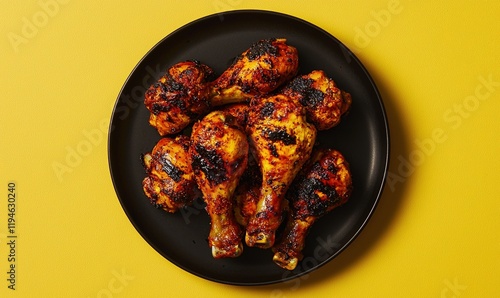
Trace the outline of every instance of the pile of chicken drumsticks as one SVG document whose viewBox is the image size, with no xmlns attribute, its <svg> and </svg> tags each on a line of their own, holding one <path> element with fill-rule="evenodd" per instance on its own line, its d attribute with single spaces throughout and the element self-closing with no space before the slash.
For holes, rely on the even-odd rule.
<svg viewBox="0 0 500 298">
<path fill-rule="evenodd" d="M 171 66 L 164 75 L 146 91 L 144 103 L 150 113 L 149 123 L 156 128 L 161 137 L 150 153 L 144 154 L 142 160 L 147 176 L 143 181 L 143 190 L 153 205 L 168 212 L 175 212 L 202 197 L 211 220 L 208 241 L 214 258 L 237 257 L 243 252 L 243 237 L 247 247 L 272 248 L 274 262 L 283 268 L 293 270 L 301 259 L 307 233 L 317 219 L 349 199 L 352 189 L 352 181 L 348 163 L 338 150 L 315 147 L 317 131 L 330 129 L 338 124 L 341 118 L 351 107 L 351 95 L 337 87 L 334 81 L 321 70 L 316 70 L 304 75 L 298 75 L 298 49 L 287 44 L 284 38 L 259 40 L 236 58 L 231 66 L 217 78 L 210 67 L 198 61 L 184 61 Z M 285 226 L 281 234 L 276 233 L 283 222 Z M 191 129 L 190 137 L 185 134 L 186 129 Z"/>
</svg>

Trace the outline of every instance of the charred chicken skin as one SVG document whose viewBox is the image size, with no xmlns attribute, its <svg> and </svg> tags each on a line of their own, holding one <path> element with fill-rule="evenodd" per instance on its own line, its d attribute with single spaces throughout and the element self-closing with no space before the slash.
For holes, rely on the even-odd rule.
<svg viewBox="0 0 500 298">
<path fill-rule="evenodd" d="M 256 99 L 251 102 L 247 126 L 247 131 L 250 141 L 252 153 L 257 161 L 261 170 L 262 183 L 255 213 L 249 220 L 246 230 L 246 235 L 245 239 L 248 246 L 254 246 L 262 248 L 268 248 L 274 245 L 275 237 L 275 232 L 278 228 L 282 220 L 282 214 L 283 198 L 289 186 L 302 166 L 309 159 L 316 137 L 316 130 L 314 126 L 307 122 L 304 108 L 296 101 L 281 94 Z"/>
<path fill-rule="evenodd" d="M 247 101 L 256 96 L 265 94 L 275 90 L 281 85 L 295 76 L 298 70 L 298 53 L 296 48 L 286 44 L 286 39 L 281 38 L 279 39 L 267 39 L 258 41 L 236 58 L 232 65 L 219 77 L 215 81 L 210 84 L 212 104 L 215 106 L 235 102 Z"/>
<path fill-rule="evenodd" d="M 144 192 L 151 202 L 155 206 L 163 209 L 168 212 L 174 212 L 183 207 L 192 203 L 200 194 L 192 171 L 188 152 L 190 142 L 189 137 L 181 135 L 175 138 L 162 138 L 154 147 L 151 152 L 142 156 L 143 165 L 148 176 L 142 182 Z"/>
<path fill-rule="evenodd" d="M 213 106 L 219 106 L 231 103 L 248 101 L 255 96 L 264 94 L 273 91 L 297 74 L 298 66 L 298 54 L 295 48 L 286 44 L 286 39 L 266 39 L 254 44 L 235 59 L 232 65 L 215 80 L 214 73 L 210 67 L 197 61 L 187 61 L 178 63 L 169 68 L 166 74 L 162 77 L 146 91 L 144 103 L 150 112 L 149 123 L 158 130 L 159 134 L 163 136 L 178 133 L 201 116 L 209 112 Z"/>
<path fill-rule="evenodd" d="M 310 73 L 295 78 L 283 88 L 282 93 L 297 100 L 306 108 L 308 121 L 314 124 L 318 130 L 327 130 L 337 125 L 340 121 L 342 116 L 349 110 L 352 101 L 351 96 L 348 92 L 340 90 L 332 79 L 327 77 L 323 70 L 315 70 Z"/>
<path fill-rule="evenodd" d="M 169 68 L 164 76 L 163 76 L 145 92 L 145 106 L 150 112 L 149 124 L 156 128 L 159 134 L 163 136 L 178 133 L 196 119 L 210 110 L 209 92 L 207 83 L 214 78 L 213 70 L 208 66 L 197 61 L 184 61 L 176 64 Z"/>
<path fill-rule="evenodd" d="M 213 258 L 236 257 L 242 253 L 242 231 L 235 218 L 233 196 L 235 188 L 247 165 L 249 147 L 246 136 L 243 130 L 238 124 L 234 117 L 221 111 L 214 111 L 206 115 L 201 121 L 194 123 L 191 139 L 190 153 L 191 163 L 197 183 L 207 204 L 206 210 L 211 219 L 211 226 L 208 238 L 209 245 L 212 249 Z"/>
<path fill-rule="evenodd" d="M 304 246 L 306 236 L 311 227 L 316 220 L 332 210 L 348 201 L 352 190 L 352 181 L 349 166 L 345 159 L 340 152 L 330 149 L 319 149 L 313 153 L 311 159 L 300 172 L 287 194 L 287 198 L 290 204 L 290 210 L 283 237 L 273 248 L 274 254 L 273 261 L 281 267 L 289 270 L 293 270 L 302 258 L 302 250 Z"/>
</svg>

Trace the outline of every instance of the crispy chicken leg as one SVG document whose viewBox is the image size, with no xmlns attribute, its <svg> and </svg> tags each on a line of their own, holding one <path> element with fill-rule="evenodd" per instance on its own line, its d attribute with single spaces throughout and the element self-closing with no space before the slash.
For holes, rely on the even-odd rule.
<svg viewBox="0 0 500 298">
<path fill-rule="evenodd" d="M 248 101 L 255 96 L 265 94 L 273 91 L 282 84 L 291 79 L 297 74 L 298 68 L 298 53 L 296 48 L 286 44 L 286 39 L 281 38 L 277 39 L 267 39 L 258 41 L 236 58 L 232 65 L 219 77 L 211 84 L 211 99 L 214 106 L 235 102 Z"/>
<path fill-rule="evenodd" d="M 190 142 L 189 137 L 181 135 L 174 139 L 170 138 L 162 138 L 154 147 L 151 153 L 148 153 L 142 156 L 143 165 L 148 175 L 143 181 L 143 191 L 150 200 L 152 204 L 169 212 L 174 212 L 183 207 L 192 203 L 200 194 L 196 184 L 189 159 L 188 151 Z"/>
<path fill-rule="evenodd" d="M 211 227 L 208 239 L 214 258 L 236 257 L 241 254 L 243 247 L 241 241 L 243 233 L 235 218 L 233 196 L 237 184 L 247 165 L 249 147 L 245 133 L 236 121 L 234 117 L 221 111 L 212 111 L 200 121 L 194 124 L 191 139 L 190 153 L 192 167 L 199 187 L 207 205 L 206 209 L 211 219 Z"/>
<path fill-rule="evenodd" d="M 197 61 L 184 61 L 176 64 L 169 68 L 166 74 L 162 77 L 146 91 L 144 103 L 150 112 L 149 124 L 156 128 L 159 134 L 163 136 L 178 133 L 196 119 L 210 110 L 210 106 L 209 91 L 207 82 L 214 78 L 213 70 L 208 66 Z"/>
<path fill-rule="evenodd" d="M 247 126 L 247 130 L 251 143 L 251 149 L 260 167 L 262 176 L 262 184 L 255 214 L 250 218 L 246 231 L 246 245 L 268 248 L 274 244 L 275 232 L 281 223 L 283 198 L 289 186 L 297 173 L 310 156 L 316 137 L 316 130 L 314 126 L 306 121 L 304 108 L 296 101 L 282 94 L 253 100 L 251 104 Z"/>
<path fill-rule="evenodd" d="M 306 108 L 308 121 L 314 124 L 318 130 L 327 130 L 337 125 L 341 121 L 341 116 L 349 110 L 352 100 L 350 94 L 339 89 L 331 78 L 327 77 L 323 70 L 315 70 L 308 74 L 294 78 L 290 83 L 285 86 L 281 92 L 297 100 Z"/>
<path fill-rule="evenodd" d="M 306 236 L 309 230 L 315 221 L 322 216 L 337 207 L 347 202 L 352 190 L 352 182 L 349 167 L 341 153 L 335 150 L 327 149 L 322 149 L 314 152 L 312 158 L 301 171 L 287 193 L 287 198 L 290 203 L 290 211 L 284 233 L 283 237 L 277 245 L 272 249 L 275 253 L 273 258 L 274 262 L 283 268 L 293 270 L 302 256 L 301 252 L 304 246 Z"/>
<path fill-rule="evenodd" d="M 286 44 L 286 39 L 268 39 L 256 42 L 247 50 L 242 53 L 226 71 L 213 82 L 214 74 L 211 68 L 206 65 L 196 61 L 189 61 L 177 63 L 168 69 L 167 73 L 147 90 L 145 96 L 145 104 L 150 113 L 150 124 L 157 129 L 160 135 L 176 134 L 200 117 L 210 111 L 212 106 L 218 106 L 236 102 L 249 101 L 252 97 L 273 91 L 296 75 L 298 67 L 298 54 L 295 48 Z"/>
</svg>

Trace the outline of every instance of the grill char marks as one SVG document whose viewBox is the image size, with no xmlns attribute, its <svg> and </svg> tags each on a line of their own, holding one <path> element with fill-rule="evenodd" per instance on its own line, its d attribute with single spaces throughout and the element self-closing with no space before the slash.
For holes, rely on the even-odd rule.
<svg viewBox="0 0 500 298">
<path fill-rule="evenodd" d="M 271 116 L 275 110 L 275 104 L 272 102 L 265 102 L 263 106 L 260 111 L 260 115 L 262 118 L 266 118 Z"/>
<path fill-rule="evenodd" d="M 214 185 L 219 184 L 227 180 L 227 173 L 226 169 L 224 165 L 224 161 L 215 149 L 208 149 L 203 146 L 197 143 L 194 147 L 195 149 L 192 155 L 192 165 L 195 175 L 197 171 L 202 171 L 206 176 L 208 181 Z"/>
<path fill-rule="evenodd" d="M 296 79 L 292 80 L 288 86 L 291 90 L 299 95 L 299 100 L 302 105 L 309 108 L 314 108 L 323 102 L 325 94 L 319 90 L 313 88 L 314 80 L 310 78 L 304 77 L 297 77 Z"/>
<path fill-rule="evenodd" d="M 276 129 L 274 130 L 267 128 L 262 131 L 263 136 L 268 138 L 271 141 L 275 142 L 280 141 L 285 145 L 291 145 L 296 144 L 296 136 L 291 135 L 284 129 Z"/>
<path fill-rule="evenodd" d="M 265 39 L 255 43 L 251 46 L 246 54 L 249 60 L 251 61 L 259 58 L 264 55 L 268 54 L 275 57 L 278 55 L 278 48 L 272 43 L 276 41 L 276 39 Z"/>
<path fill-rule="evenodd" d="M 300 207 L 307 209 L 307 213 L 302 216 L 310 216 L 321 217 L 326 213 L 330 206 L 335 205 L 340 199 L 334 187 L 329 187 L 324 184 L 318 179 L 313 177 L 309 177 L 302 181 L 301 186 L 298 190 L 298 196 L 304 198 L 308 198 L 308 203 Z M 325 196 L 322 199 L 319 194 L 319 193 Z M 299 219 L 302 214 L 298 214 Z"/>
<path fill-rule="evenodd" d="M 185 173 L 180 169 L 173 164 L 172 164 L 170 160 L 169 161 L 167 156 L 158 160 L 161 163 L 163 171 L 171 178 L 176 182 L 179 182 Z"/>
</svg>

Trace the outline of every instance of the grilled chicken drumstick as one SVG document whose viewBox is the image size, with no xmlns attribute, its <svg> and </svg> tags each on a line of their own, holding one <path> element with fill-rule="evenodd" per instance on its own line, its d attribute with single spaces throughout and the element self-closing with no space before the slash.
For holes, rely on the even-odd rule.
<svg viewBox="0 0 500 298">
<path fill-rule="evenodd" d="M 280 38 L 278 39 L 267 39 L 258 41 L 236 58 L 232 65 L 219 77 L 215 81 L 210 84 L 211 93 L 210 97 L 214 106 L 235 102 L 247 101 L 256 96 L 265 94 L 275 90 L 281 85 L 295 76 L 298 70 L 298 52 L 296 48 L 286 44 L 286 39 Z"/>
<path fill-rule="evenodd" d="M 206 209 L 211 219 L 211 226 L 208 238 L 209 244 L 212 249 L 213 258 L 236 257 L 242 253 L 243 246 L 241 241 L 243 233 L 235 218 L 234 211 L 233 194 L 239 180 L 247 165 L 249 147 L 245 133 L 232 116 L 221 111 L 214 111 L 206 115 L 201 121 L 194 123 L 191 139 L 190 154 L 192 167 L 199 187 L 207 204 Z"/>
<path fill-rule="evenodd" d="M 289 186 L 297 173 L 310 156 L 316 137 L 316 130 L 314 126 L 306 121 L 305 110 L 298 102 L 284 95 L 279 94 L 258 99 L 251 102 L 247 126 L 247 133 L 250 140 L 252 153 L 260 166 L 262 178 L 262 184 L 255 213 L 250 219 L 246 228 L 246 245 L 267 248 L 273 246 L 275 238 L 275 232 L 281 223 L 283 198 Z"/>
<path fill-rule="evenodd" d="M 170 138 L 162 138 L 154 147 L 151 152 L 142 156 L 143 165 L 148 175 L 142 182 L 144 192 L 150 200 L 152 204 L 169 212 L 174 212 L 183 207 L 192 204 L 195 199 L 200 195 L 191 167 L 188 151 L 190 142 L 189 137 L 181 135 L 174 139 Z"/>
<path fill-rule="evenodd" d="M 351 95 L 347 92 L 340 90 L 332 79 L 327 77 L 323 70 L 315 70 L 310 73 L 305 75 L 296 77 L 281 90 L 282 93 L 299 101 L 306 109 L 307 117 L 308 121 L 314 124 L 318 130 L 327 130 L 337 125 L 341 121 L 341 116 L 347 112 L 351 105 Z"/>
<path fill-rule="evenodd" d="M 296 48 L 287 45 L 285 39 L 265 39 L 257 42 L 237 57 L 231 66 L 226 70 L 213 82 L 214 74 L 212 69 L 206 65 L 196 61 L 179 62 L 168 69 L 167 73 L 148 89 L 145 94 L 145 104 L 150 113 L 150 124 L 157 129 L 160 135 L 176 134 L 200 117 L 210 111 L 212 106 L 218 106 L 237 102 L 248 101 L 255 96 L 265 94 L 276 89 L 281 85 L 295 76 L 298 69 L 298 54 Z"/>
<path fill-rule="evenodd" d="M 156 128 L 159 134 L 163 136 L 178 133 L 200 116 L 206 113 L 210 110 L 210 106 L 209 91 L 207 83 L 214 78 L 213 70 L 208 66 L 197 61 L 184 61 L 176 64 L 169 68 L 164 76 L 163 76 L 146 91 L 144 104 L 150 112 L 149 124 Z"/>
<path fill-rule="evenodd" d="M 302 251 L 307 233 L 315 221 L 322 216 L 337 207 L 343 204 L 348 200 L 352 190 L 352 181 L 349 166 L 340 152 L 330 149 L 321 149 L 314 152 L 312 157 L 300 172 L 287 194 L 290 206 L 290 211 L 284 233 L 283 238 L 273 248 L 274 253 L 273 261 L 281 267 L 292 271 L 302 257 Z"/>
</svg>

